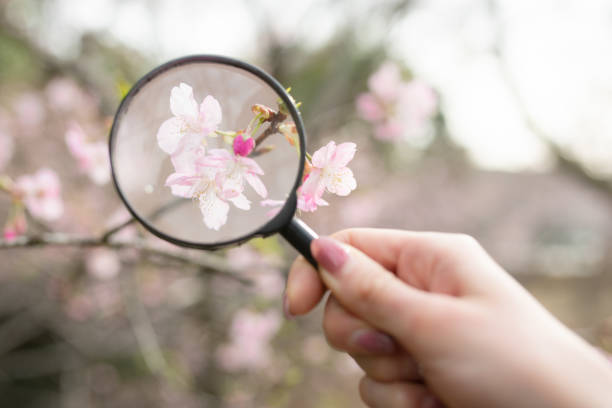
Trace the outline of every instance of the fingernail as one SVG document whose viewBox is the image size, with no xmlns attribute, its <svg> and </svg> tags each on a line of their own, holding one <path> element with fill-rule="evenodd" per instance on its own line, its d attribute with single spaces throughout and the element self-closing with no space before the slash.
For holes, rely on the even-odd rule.
<svg viewBox="0 0 612 408">
<path fill-rule="evenodd" d="M 295 317 L 291 314 L 290 309 L 289 299 L 286 292 L 283 295 L 283 309 L 284 315 L 287 320 L 290 320 L 294 318 Z"/>
<path fill-rule="evenodd" d="M 365 351 L 376 354 L 390 354 L 396 351 L 395 341 L 388 335 L 378 331 L 366 329 L 361 329 L 356 331 L 351 335 L 350 342 L 361 348 Z"/>
<path fill-rule="evenodd" d="M 444 408 L 443 404 L 435 397 L 431 395 L 427 395 L 429 396 L 424 397 L 421 403 L 421 408 Z"/>
<path fill-rule="evenodd" d="M 320 266 L 332 274 L 336 274 L 337 275 L 348 258 L 348 254 L 344 248 L 336 241 L 327 237 L 321 237 L 311 242 L 311 250 L 315 258 L 318 262 Z"/>
</svg>

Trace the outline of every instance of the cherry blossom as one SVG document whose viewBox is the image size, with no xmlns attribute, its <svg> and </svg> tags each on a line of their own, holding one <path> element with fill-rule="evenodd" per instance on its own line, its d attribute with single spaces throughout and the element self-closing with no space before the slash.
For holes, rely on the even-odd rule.
<svg viewBox="0 0 612 408">
<path fill-rule="evenodd" d="M 281 318 L 277 311 L 269 311 L 263 314 L 256 313 L 249 310 L 240 310 L 235 314 L 229 333 L 230 341 L 220 347 L 217 351 L 216 355 L 219 365 L 228 372 L 235 372 L 241 370 L 254 370 L 261 369 L 267 366 L 272 355 L 272 351 L 269 343 L 280 327 L 281 323 Z"/>
<path fill-rule="evenodd" d="M 5 240 L 9 241 L 13 240 L 22 235 L 26 233 L 27 227 L 27 221 L 22 206 L 14 206 L 11 212 L 12 212 L 3 230 L 3 236 Z"/>
<path fill-rule="evenodd" d="M 18 122 L 26 131 L 30 135 L 34 135 L 34 131 L 37 130 L 46 118 L 46 110 L 41 97 L 36 92 L 27 92 L 20 95 L 16 100 L 13 106 L 16 116 Z"/>
<path fill-rule="evenodd" d="M 100 248 L 90 251 L 86 258 L 85 266 L 88 273 L 97 279 L 102 280 L 110 280 L 117 276 L 121 268 L 121 264 L 117 252 L 106 248 Z"/>
<path fill-rule="evenodd" d="M 82 128 L 75 122 L 71 122 L 65 135 L 65 140 L 71 154 L 78 162 L 80 170 L 88 175 L 93 182 L 99 185 L 103 185 L 109 182 L 111 177 L 110 168 L 110 162 L 107 144 L 102 141 L 92 142 L 88 142 L 86 135 Z"/>
<path fill-rule="evenodd" d="M 399 67 L 395 63 L 387 62 L 380 67 L 368 80 L 369 92 L 359 95 L 356 102 L 359 114 L 366 120 L 375 125 L 375 136 L 382 140 L 398 140 L 404 137 L 417 137 L 427 129 L 428 122 L 437 109 L 437 97 L 433 90 L 425 83 L 416 79 L 409 82 L 403 81 Z"/>
<path fill-rule="evenodd" d="M 173 194 L 188 198 L 196 198 L 199 202 L 199 206 L 202 213 L 204 222 L 209 228 L 217 230 L 226 223 L 229 210 L 228 200 L 238 208 L 244 210 L 249 210 L 251 202 L 243 194 L 246 182 L 254 189 L 256 193 L 265 198 L 267 194 L 266 188 L 259 176 L 265 173 L 253 159 L 233 154 L 224 149 L 212 149 L 209 153 L 197 159 L 192 168 L 192 172 L 176 173 L 171 174 L 166 181 L 167 186 L 180 188 L 174 190 Z"/>
<path fill-rule="evenodd" d="M 233 155 L 228 151 L 224 149 L 212 149 L 209 154 L 199 159 L 197 163 L 199 166 L 220 169 L 217 175 L 218 179 L 223 186 L 223 191 L 234 190 L 240 193 L 244 192 L 245 182 L 249 184 L 255 191 L 259 195 L 263 198 L 267 198 L 267 190 L 263 182 L 259 176 L 264 174 L 264 172 L 254 159 L 234 154 Z"/>
<path fill-rule="evenodd" d="M 207 136 L 215 136 L 215 132 L 222 119 L 222 112 L 218 101 L 211 95 L 206 96 L 199 106 L 193 95 L 193 89 L 185 83 L 180 83 L 179 87 L 172 87 L 170 101 L 170 110 L 174 116 L 163 122 L 159 129 L 157 136 L 158 143 L 161 149 L 172 156 L 174 166 L 180 167 L 202 153 Z"/>
<path fill-rule="evenodd" d="M 52 169 L 44 168 L 32 175 L 25 175 L 18 178 L 15 183 L 15 190 L 22 198 L 27 208 L 33 216 L 46 221 L 52 221 L 58 219 L 63 213 L 63 202 L 61 196 L 61 183 L 56 173 Z"/>
<path fill-rule="evenodd" d="M 198 204 L 203 217 L 203 221 L 207 227 L 212 229 L 217 230 L 226 223 L 229 210 L 229 205 L 226 200 L 231 199 L 238 208 L 245 209 L 250 208 L 250 202 L 244 203 L 245 198 L 234 193 L 229 194 L 223 191 L 216 179 L 216 173 L 213 169 L 196 174 L 174 173 L 170 175 L 166 181 L 167 186 L 181 188 L 173 190 L 173 194 L 188 198 L 193 198 L 198 200 Z"/>
<path fill-rule="evenodd" d="M 346 196 L 356 188 L 356 181 L 351 170 L 346 166 L 354 157 L 356 150 L 356 144 L 348 142 L 337 145 L 334 141 L 330 141 L 327 145 L 319 149 L 313 154 L 311 164 L 312 168 L 304 182 L 298 191 L 298 206 L 305 211 L 313 211 L 319 206 L 324 206 L 329 204 L 322 197 L 325 191 L 341 196 Z"/>
</svg>

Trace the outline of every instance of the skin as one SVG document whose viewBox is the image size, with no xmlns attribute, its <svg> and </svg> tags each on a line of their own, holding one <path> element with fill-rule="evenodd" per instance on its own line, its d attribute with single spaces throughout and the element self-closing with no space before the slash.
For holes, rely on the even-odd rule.
<svg viewBox="0 0 612 408">
<path fill-rule="evenodd" d="M 315 240 L 312 245 L 313 256 L 323 265 L 330 245 L 340 245 L 348 255 L 337 271 L 316 270 L 300 256 L 292 266 L 287 283 L 285 306 L 289 315 L 305 315 L 319 303 L 327 290 L 331 292 L 324 313 L 323 330 L 330 345 L 351 355 L 366 373 L 359 386 L 362 399 L 370 407 L 450 407 L 455 408 L 502 407 L 612 407 L 612 365 L 605 357 L 558 321 L 488 255 L 473 238 L 464 235 L 368 229 L 351 229 L 338 232 L 329 239 Z M 365 334 L 381 341 L 358 343 L 355 337 Z"/>
</svg>

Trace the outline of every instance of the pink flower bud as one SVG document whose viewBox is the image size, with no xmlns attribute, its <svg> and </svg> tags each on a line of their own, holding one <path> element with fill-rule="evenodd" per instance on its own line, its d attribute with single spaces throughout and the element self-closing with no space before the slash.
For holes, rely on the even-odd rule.
<svg viewBox="0 0 612 408">
<path fill-rule="evenodd" d="M 3 233 L 3 238 L 7 241 L 11 241 L 17 238 L 19 236 L 18 235 L 15 229 L 11 226 L 8 226 L 4 228 Z"/>
<path fill-rule="evenodd" d="M 254 147 L 255 143 L 254 139 L 249 136 L 244 140 L 243 133 L 239 133 L 234 139 L 233 144 L 233 150 L 236 155 L 244 157 L 248 156 L 252 151 Z"/>
</svg>

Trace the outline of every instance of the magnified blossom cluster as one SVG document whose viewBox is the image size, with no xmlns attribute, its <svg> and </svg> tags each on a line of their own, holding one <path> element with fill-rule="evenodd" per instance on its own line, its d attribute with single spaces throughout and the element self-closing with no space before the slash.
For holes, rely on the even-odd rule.
<svg viewBox="0 0 612 408">
<path fill-rule="evenodd" d="M 260 205 L 276 207 L 268 214 L 272 216 L 279 211 L 285 200 L 267 200 L 268 191 L 261 177 L 265 174 L 255 158 L 270 151 L 274 147 L 261 147 L 261 142 L 271 135 L 280 134 L 297 150 L 299 159 L 299 136 L 294 122 L 286 118 L 290 116 L 281 100 L 277 109 L 256 103 L 250 108 L 254 116 L 245 128 L 234 130 L 219 130 L 223 117 L 221 105 L 213 95 L 207 95 L 199 104 L 194 95 L 193 88 L 184 82 L 170 90 L 170 109 L 172 116 L 161 124 L 157 134 L 158 145 L 169 157 L 175 171 L 165 180 L 173 195 L 192 199 L 198 203 L 205 224 L 209 229 L 218 230 L 227 223 L 230 205 L 244 211 L 250 210 L 252 203 L 245 194 L 250 187 L 262 200 Z M 298 209 L 305 211 L 314 211 L 318 206 L 329 205 L 322 197 L 325 191 L 342 196 L 347 195 L 356 188 L 356 181 L 351 171 L 347 166 L 354 156 L 357 146 L 353 143 L 344 143 L 337 145 L 332 141 L 311 156 L 307 154 L 303 183 L 298 190 Z M 222 138 L 222 147 L 209 148 L 209 140 Z"/>
<path fill-rule="evenodd" d="M 374 134 L 376 138 L 386 141 L 396 141 L 404 138 L 417 137 L 427 130 L 428 123 L 437 110 L 438 101 L 435 92 L 426 84 L 419 80 L 404 81 L 399 68 L 395 63 L 386 62 L 369 78 L 368 83 L 369 92 L 360 94 L 357 99 L 357 109 L 360 116 L 374 125 L 375 130 Z"/>
</svg>

